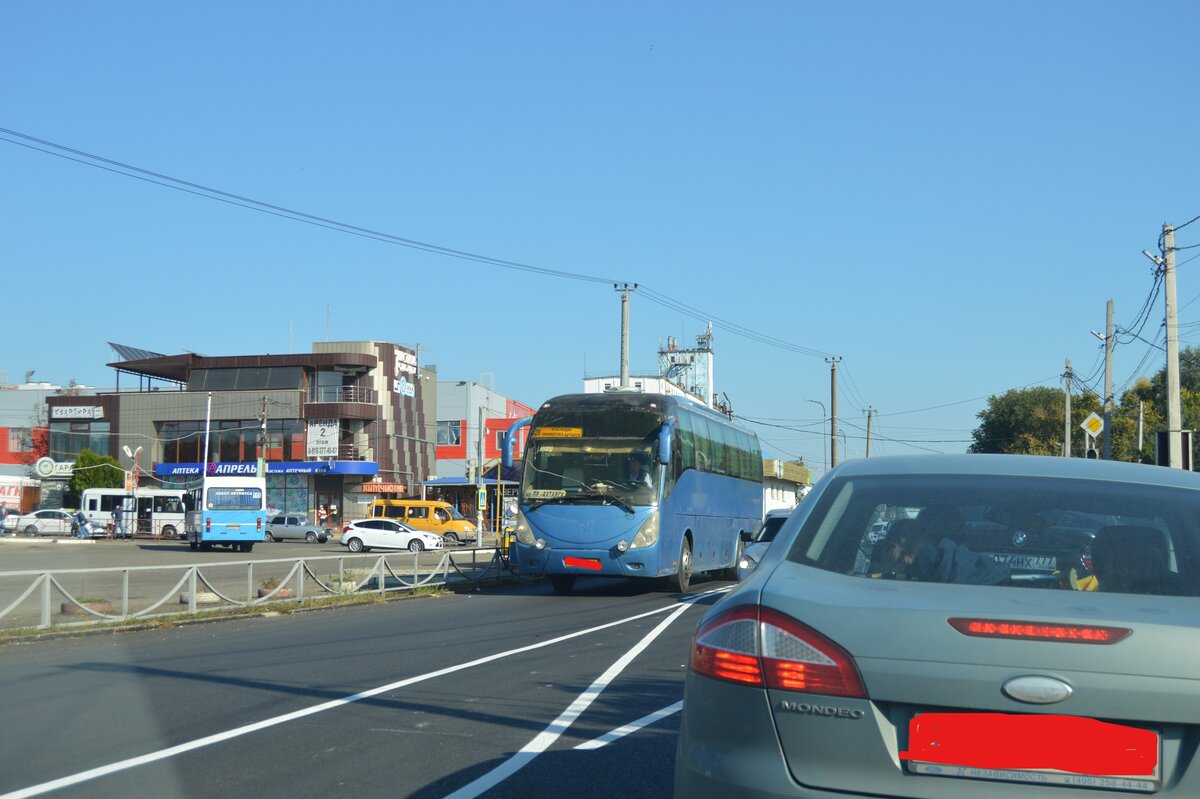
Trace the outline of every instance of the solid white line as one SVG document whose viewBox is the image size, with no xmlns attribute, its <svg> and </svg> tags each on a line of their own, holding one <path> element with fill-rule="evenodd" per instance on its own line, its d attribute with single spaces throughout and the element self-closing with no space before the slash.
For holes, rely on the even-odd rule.
<svg viewBox="0 0 1200 799">
<path fill-rule="evenodd" d="M 576 746 L 575 750 L 593 750 L 598 749 L 629 734 L 635 732 L 660 720 L 680 711 L 683 705 L 682 700 L 616 729 L 604 735 Z"/>
<path fill-rule="evenodd" d="M 400 680 L 355 694 L 256 722 L 173 746 L 0 795 L 0 799 L 23 799 L 89 781 L 104 776 L 148 764 L 322 712 L 340 707 L 418 683 L 552 645 L 673 610 L 672 620 L 705 594 L 699 594 L 685 600 L 682 607 L 671 605 L 540 642 L 494 654 L 456 665 Z"/>
<path fill-rule="evenodd" d="M 620 673 L 648 646 L 694 603 L 696 599 L 688 599 L 619 659 L 570 704 L 562 714 L 520 750 L 499 766 L 449 795 L 445 799 L 472 799 L 486 792 L 527 765 L 552 745 Z"/>
</svg>

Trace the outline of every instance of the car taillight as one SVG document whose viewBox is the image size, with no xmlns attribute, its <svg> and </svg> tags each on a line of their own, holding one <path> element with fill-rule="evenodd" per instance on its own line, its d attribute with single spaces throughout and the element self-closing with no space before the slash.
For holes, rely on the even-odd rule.
<svg viewBox="0 0 1200 799">
<path fill-rule="evenodd" d="M 350 532 L 351 528 L 351 524 L 347 523 L 343 527 L 342 533 L 346 533 Z"/>
<path fill-rule="evenodd" d="M 1025 621 L 959 618 L 948 618 L 948 623 L 961 633 L 968 636 L 1092 644 L 1113 644 L 1130 635 L 1133 630 L 1126 628 L 1097 626 L 1093 625 L 1059 624 Z"/>
<path fill-rule="evenodd" d="M 844 649 L 811 628 L 777 611 L 756 606 L 739 606 L 715 616 L 698 630 L 694 641 L 690 665 L 693 672 L 716 679 L 751 686 L 798 692 L 859 698 L 867 696 L 854 660 Z"/>
</svg>

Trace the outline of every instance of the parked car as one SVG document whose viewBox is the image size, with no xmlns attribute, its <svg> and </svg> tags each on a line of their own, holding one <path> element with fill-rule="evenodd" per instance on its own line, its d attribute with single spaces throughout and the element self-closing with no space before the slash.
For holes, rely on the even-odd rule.
<svg viewBox="0 0 1200 799">
<path fill-rule="evenodd" d="M 744 580 L 753 571 L 768 549 L 793 509 L 778 509 L 767 512 L 763 524 L 757 532 L 751 535 L 747 542 L 737 565 L 737 574 L 738 580 Z"/>
<path fill-rule="evenodd" d="M 266 542 L 290 540 L 305 541 L 309 543 L 326 543 L 331 536 L 331 531 L 327 528 L 309 523 L 306 518 L 302 516 L 285 514 L 274 516 L 268 519 L 264 532 L 264 538 Z"/>
<path fill-rule="evenodd" d="M 444 546 L 442 537 L 434 534 L 416 530 L 402 523 L 388 519 L 377 518 L 353 521 L 344 526 L 340 543 L 352 552 L 363 552 L 374 548 L 385 549 L 407 549 L 413 552 L 420 552 L 424 550 L 441 550 Z"/>
<path fill-rule="evenodd" d="M 408 499 L 375 499 L 370 506 L 370 517 L 375 518 L 388 518 L 400 521 L 414 529 L 435 533 L 443 537 L 449 545 L 478 542 L 478 534 L 473 524 L 464 518 L 454 506 L 444 501 Z"/>
<path fill-rule="evenodd" d="M 14 517 L 10 523 L 6 522 L 6 528 L 11 529 L 15 534 L 31 536 L 70 535 L 77 533 L 72 513 L 64 510 L 40 510 Z M 93 531 L 93 535 L 101 535 L 104 531 L 102 527 L 97 526 Z"/>
<path fill-rule="evenodd" d="M 703 617 L 693 641 L 678 740 L 675 797 L 823 797 L 850 796 L 1006 799 L 1031 796 L 1071 799 L 1152 793 L 1164 797 L 1200 797 L 1200 762 L 1182 742 L 1200 737 L 1200 683 L 1195 674 L 1200 622 L 1200 474 L 1154 466 L 1032 456 L 964 455 L 858 459 L 837 466 L 785 523 L 751 579 L 738 586 Z M 870 542 L 870 524 L 883 512 L 895 518 L 883 540 Z M 916 508 L 915 518 L 901 517 L 900 508 Z"/>
</svg>

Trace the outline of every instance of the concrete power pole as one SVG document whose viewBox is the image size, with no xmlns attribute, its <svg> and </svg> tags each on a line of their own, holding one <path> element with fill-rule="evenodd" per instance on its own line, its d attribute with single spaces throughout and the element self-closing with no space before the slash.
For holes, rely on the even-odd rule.
<svg viewBox="0 0 1200 799">
<path fill-rule="evenodd" d="M 830 468 L 837 467 L 838 459 L 837 401 L 837 364 L 843 359 L 840 357 L 825 358 L 831 367 L 831 447 Z"/>
<path fill-rule="evenodd" d="M 1064 400 L 1064 440 L 1062 456 L 1068 458 L 1071 456 L 1071 436 L 1072 432 L 1071 399 L 1071 386 L 1072 372 L 1070 359 L 1066 359 L 1064 377 L 1065 381 Z"/>
<path fill-rule="evenodd" d="M 1174 235 L 1173 225 L 1163 223 L 1164 251 L 1164 280 L 1167 363 L 1166 368 L 1168 424 L 1168 464 L 1170 468 L 1182 468 L 1182 431 L 1178 338 Z"/>
<path fill-rule="evenodd" d="M 620 386 L 623 390 L 630 386 L 629 375 L 629 292 L 637 289 L 637 284 L 622 283 L 614 285 L 614 290 L 621 293 L 621 326 L 620 349 Z"/>
<path fill-rule="evenodd" d="M 872 421 L 875 411 L 870 405 L 864 412 L 867 416 L 866 449 L 865 457 L 868 458 L 871 456 L 871 443 Z"/>
<path fill-rule="evenodd" d="M 1106 329 L 1104 341 L 1105 351 L 1105 378 L 1103 404 L 1104 426 L 1102 448 L 1102 458 L 1106 460 L 1112 460 L 1112 408 L 1113 404 L 1112 373 L 1112 354 L 1114 341 L 1113 324 L 1113 299 L 1107 301 L 1106 316 Z"/>
</svg>

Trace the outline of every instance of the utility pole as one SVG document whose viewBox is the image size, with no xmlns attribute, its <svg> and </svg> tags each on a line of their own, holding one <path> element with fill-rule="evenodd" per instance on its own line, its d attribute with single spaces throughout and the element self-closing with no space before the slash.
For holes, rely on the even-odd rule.
<svg viewBox="0 0 1200 799">
<path fill-rule="evenodd" d="M 866 446 L 866 453 L 865 457 L 869 458 L 871 454 L 871 443 L 872 421 L 875 410 L 870 406 L 864 411 L 867 417 Z"/>
<path fill-rule="evenodd" d="M 1178 338 L 1174 235 L 1174 227 L 1164 222 L 1163 228 L 1164 250 L 1164 282 L 1167 361 L 1166 366 L 1168 423 L 1168 464 L 1170 468 L 1182 468 L 1182 430 Z"/>
<path fill-rule="evenodd" d="M 839 357 L 831 357 L 824 360 L 831 365 L 831 442 L 830 449 L 831 455 L 830 460 L 831 468 L 837 467 L 838 460 L 837 402 L 837 364 L 843 359 Z"/>
<path fill-rule="evenodd" d="M 1139 401 L 1137 433 L 1137 444 L 1139 456 L 1140 457 L 1144 448 L 1144 401 Z"/>
<path fill-rule="evenodd" d="M 620 388 L 629 389 L 629 293 L 636 290 L 638 284 L 620 283 L 614 285 L 614 290 L 621 293 L 621 327 L 620 350 Z"/>
<path fill-rule="evenodd" d="M 477 467 L 475 471 L 476 480 L 477 532 L 477 545 L 482 544 L 483 538 L 483 518 L 486 501 L 481 501 L 484 489 L 482 480 L 484 455 L 485 407 L 481 404 L 479 410 L 479 414 L 477 442 Z"/>
<path fill-rule="evenodd" d="M 1106 331 L 1104 340 L 1105 352 L 1105 379 L 1103 405 L 1104 424 L 1102 448 L 1102 458 L 1106 460 L 1112 460 L 1112 406 L 1113 402 L 1112 391 L 1112 355 L 1114 339 L 1113 328 L 1113 299 L 1108 299 L 1106 313 Z"/>
<path fill-rule="evenodd" d="M 267 429 L 268 399 L 265 394 L 262 399 L 261 431 L 259 445 L 259 455 L 257 459 L 258 467 L 258 477 L 263 478 L 266 476 L 266 463 L 265 463 L 267 447 Z"/>
<path fill-rule="evenodd" d="M 828 471 L 829 468 L 827 456 L 827 445 L 825 437 L 825 423 L 826 413 L 824 404 L 817 400 L 811 399 L 806 400 L 817 405 L 821 408 L 822 416 L 821 422 L 822 426 L 821 436 L 823 451 L 823 473 Z"/>
<path fill-rule="evenodd" d="M 1162 237 L 1164 256 L 1160 257 L 1143 249 L 1143 254 L 1161 269 L 1164 279 L 1166 343 L 1166 358 L 1167 442 L 1168 468 L 1182 468 L 1182 431 L 1178 347 L 1178 334 L 1174 242 L 1174 227 L 1164 222 Z"/>
<path fill-rule="evenodd" d="M 1064 440 L 1062 456 L 1066 458 L 1071 457 L 1071 436 L 1072 432 L 1071 399 L 1071 386 L 1072 372 L 1070 359 L 1066 359 L 1064 377 L 1065 381 L 1064 402 Z"/>
</svg>

